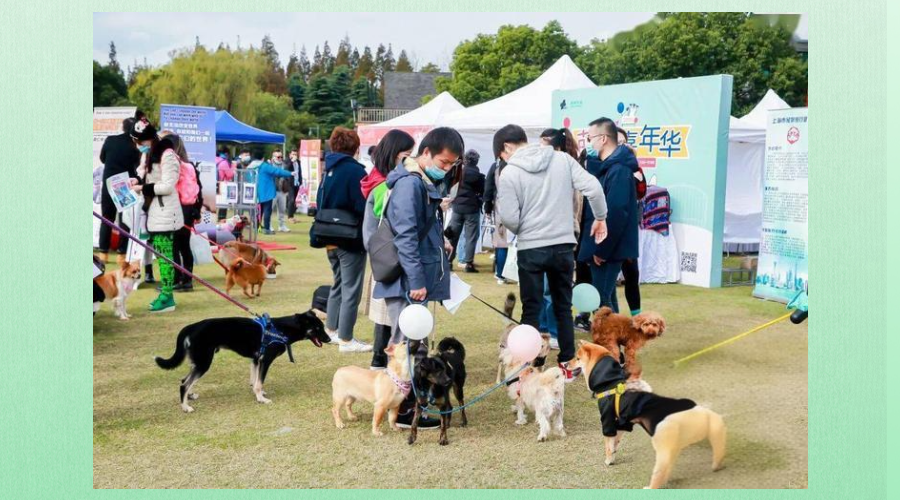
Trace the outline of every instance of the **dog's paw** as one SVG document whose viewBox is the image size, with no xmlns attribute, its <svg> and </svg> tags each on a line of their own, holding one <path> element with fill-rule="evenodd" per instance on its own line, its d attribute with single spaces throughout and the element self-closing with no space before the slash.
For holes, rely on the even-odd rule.
<svg viewBox="0 0 900 500">
<path fill-rule="evenodd" d="M 378 430 L 372 432 L 373 435 L 379 437 L 383 436 L 384 434 L 382 431 Z"/>
<path fill-rule="evenodd" d="M 527 424 L 527 419 L 517 419 L 515 422 L 516 425 L 523 425 Z"/>
<path fill-rule="evenodd" d="M 191 393 L 188 395 L 188 399 L 191 400 L 197 400 L 199 396 L 197 393 Z"/>
<path fill-rule="evenodd" d="M 449 444 L 449 440 L 445 437 L 439 441 L 439 445 L 441 446 L 445 446 Z"/>
<path fill-rule="evenodd" d="M 613 456 L 612 457 L 608 457 L 605 459 L 605 463 L 608 467 L 609 466 L 613 465 L 615 461 L 615 457 Z"/>
<path fill-rule="evenodd" d="M 346 428 L 346 424 L 345 424 L 342 422 L 336 422 L 335 424 L 337 429 L 342 429 Z"/>
<path fill-rule="evenodd" d="M 390 426 L 390 429 L 395 432 L 398 432 L 402 429 L 395 424 Z"/>
<path fill-rule="evenodd" d="M 460 427 L 467 427 L 468 424 L 467 421 L 463 421 L 460 423 Z"/>
<path fill-rule="evenodd" d="M 347 420 L 351 421 L 355 421 L 354 422 L 359 420 L 359 418 L 356 414 L 347 416 Z"/>
<path fill-rule="evenodd" d="M 194 411 L 194 407 L 193 409 L 191 406 L 184 404 L 180 406 L 185 413 L 190 413 Z"/>
<path fill-rule="evenodd" d="M 566 432 L 564 430 L 560 430 L 557 434 L 558 434 L 558 436 L 562 438 L 566 438 L 567 436 Z"/>
<path fill-rule="evenodd" d="M 545 435 L 539 435 L 537 439 L 538 442 L 543 442 L 547 441 L 547 436 Z"/>
<path fill-rule="evenodd" d="M 408 441 L 408 445 L 412 445 L 416 442 L 416 438 L 414 435 L 410 434 L 407 441 Z"/>
<path fill-rule="evenodd" d="M 119 316 L 119 320 L 122 321 L 128 321 L 130 318 L 126 316 Z"/>
<path fill-rule="evenodd" d="M 264 404 L 271 404 L 272 402 L 273 401 L 269 399 L 262 396 L 257 397 L 257 399 L 258 402 Z"/>
</svg>

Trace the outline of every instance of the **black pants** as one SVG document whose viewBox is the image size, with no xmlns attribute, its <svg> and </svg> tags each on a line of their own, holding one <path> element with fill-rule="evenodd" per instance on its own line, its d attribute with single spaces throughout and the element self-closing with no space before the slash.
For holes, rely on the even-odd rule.
<svg viewBox="0 0 900 500">
<path fill-rule="evenodd" d="M 392 326 L 379 324 L 375 323 L 374 332 L 373 355 L 370 367 L 386 368 L 388 363 L 388 357 L 384 350 L 387 347 L 392 334 Z"/>
<path fill-rule="evenodd" d="M 113 222 L 117 222 L 118 214 L 114 203 L 107 193 L 104 181 L 102 198 L 101 199 L 101 211 L 103 217 Z M 107 225 L 102 223 L 100 226 L 98 248 L 100 252 L 107 253 L 111 250 L 110 247 L 113 229 Z M 128 238 L 123 235 L 120 235 L 118 246 L 115 251 L 120 254 L 124 254 L 127 252 Z M 119 226 L 125 230 L 130 231 L 129 227 L 118 221 Z"/>
<path fill-rule="evenodd" d="M 287 205 L 287 214 L 288 218 L 292 218 L 295 216 L 297 209 L 296 203 L 296 199 L 298 188 L 292 184 L 290 190 L 288 194 Z"/>
<path fill-rule="evenodd" d="M 194 261 L 190 246 L 190 242 L 191 230 L 186 226 L 174 232 L 173 251 L 174 261 L 192 273 Z M 185 274 L 176 268 L 174 283 L 188 284 L 193 281 L 190 275 Z"/>
<path fill-rule="evenodd" d="M 622 262 L 622 272 L 624 279 L 624 290 L 626 299 L 631 312 L 641 311 L 641 300 L 639 284 L 639 268 L 637 259 L 629 259 Z"/>
<path fill-rule="evenodd" d="M 520 293 L 523 307 L 521 322 L 539 329 L 539 316 L 543 304 L 544 276 L 546 275 L 553 306 L 554 315 L 557 323 L 559 348 L 558 361 L 562 363 L 574 358 L 574 333 L 572 312 L 572 280 L 574 269 L 574 244 L 561 244 L 546 247 L 522 250 L 518 250 L 518 262 Z"/>
</svg>

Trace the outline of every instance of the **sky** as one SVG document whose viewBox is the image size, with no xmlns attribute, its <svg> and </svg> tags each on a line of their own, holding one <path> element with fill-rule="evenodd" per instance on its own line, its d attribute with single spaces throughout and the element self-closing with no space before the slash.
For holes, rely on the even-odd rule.
<svg viewBox="0 0 900 500">
<path fill-rule="evenodd" d="M 259 46 L 264 35 L 271 35 L 282 64 L 286 64 L 291 52 L 305 46 L 311 59 L 315 48 L 328 40 L 332 53 L 336 54 L 339 41 L 347 34 L 352 44 L 361 48 L 368 44 L 374 51 L 379 43 L 392 44 L 395 58 L 404 48 L 416 68 L 432 61 L 446 70 L 452 59 L 452 53 L 457 44 L 480 33 L 494 33 L 503 24 L 527 24 L 539 29 L 552 19 L 558 20 L 567 34 L 582 46 L 594 38 L 605 39 L 621 31 L 626 31 L 652 18 L 652 13 L 420 13 L 93 13 L 93 58 L 104 64 L 108 63 L 109 43 L 115 41 L 120 66 L 125 68 L 145 59 L 152 65 L 165 64 L 171 50 L 193 46 L 198 35 L 202 45 L 215 49 L 221 41 L 235 48 L 240 37 L 240 47 Z"/>
</svg>

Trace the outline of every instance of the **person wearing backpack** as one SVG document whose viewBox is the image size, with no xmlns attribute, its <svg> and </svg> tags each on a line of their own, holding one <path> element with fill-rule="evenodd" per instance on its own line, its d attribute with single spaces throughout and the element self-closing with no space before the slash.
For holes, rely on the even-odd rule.
<svg viewBox="0 0 900 500">
<path fill-rule="evenodd" d="M 131 134 L 138 142 L 139 148 L 148 152 L 145 156 L 145 171 L 142 181 L 132 188 L 144 195 L 143 208 L 147 215 L 146 226 L 154 249 L 166 258 L 174 260 L 173 241 L 175 232 L 184 226 L 184 221 L 179 194 L 176 187 L 180 176 L 181 165 L 172 143 L 168 138 L 160 140 L 153 126 L 145 117 L 135 122 Z M 150 312 L 172 312 L 176 306 L 173 294 L 174 280 L 174 267 L 164 259 L 159 259 L 160 279 L 160 294 L 150 305 Z"/>
<path fill-rule="evenodd" d="M 161 131 L 160 136 L 165 140 L 170 142 L 180 162 L 180 171 L 179 180 L 176 186 L 179 196 L 184 223 L 183 227 L 175 231 L 173 238 L 174 261 L 192 274 L 194 260 L 190 244 L 192 229 L 195 223 L 201 217 L 202 197 L 197 173 L 195 167 L 190 162 L 184 143 L 178 135 L 168 131 Z M 193 291 L 192 276 L 176 269 L 173 291 L 182 292 L 188 292 Z"/>
</svg>

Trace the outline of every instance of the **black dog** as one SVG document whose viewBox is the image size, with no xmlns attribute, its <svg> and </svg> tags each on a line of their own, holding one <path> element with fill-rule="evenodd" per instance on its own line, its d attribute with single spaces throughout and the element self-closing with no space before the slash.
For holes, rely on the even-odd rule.
<svg viewBox="0 0 900 500">
<path fill-rule="evenodd" d="M 440 430 L 439 445 L 448 445 L 447 430 L 452 419 L 450 396 L 450 390 L 452 386 L 457 401 L 460 406 L 464 405 L 463 389 L 466 377 L 465 364 L 465 349 L 459 341 L 452 337 L 443 339 L 438 345 L 436 357 L 428 357 L 417 363 L 414 371 L 413 382 L 416 388 L 417 399 L 408 442 L 411 446 L 416 440 L 418 423 L 423 407 L 433 404 L 442 412 L 440 416 L 441 425 Z M 467 417 L 463 408 L 462 413 L 462 426 L 467 426 Z"/>
<path fill-rule="evenodd" d="M 330 341 L 323 324 L 312 311 L 305 313 L 271 319 L 271 323 L 280 334 L 281 338 L 269 336 L 263 348 L 263 335 L 261 325 L 252 319 L 236 317 L 208 319 L 189 325 L 182 329 L 177 338 L 175 353 L 168 359 L 155 357 L 156 364 L 164 369 L 171 370 L 180 365 L 187 355 L 192 363 L 191 370 L 180 384 L 180 400 L 182 409 L 186 412 L 192 412 L 193 408 L 187 404 L 189 399 L 197 399 L 197 395 L 191 392 L 192 387 L 210 368 L 215 353 L 221 348 L 227 348 L 240 355 L 251 359 L 251 386 L 258 402 L 270 403 L 262 389 L 271 362 L 286 351 L 288 344 L 307 339 L 318 347 Z"/>
</svg>

